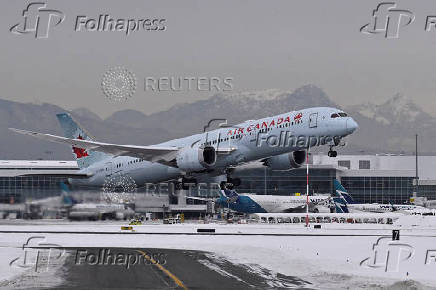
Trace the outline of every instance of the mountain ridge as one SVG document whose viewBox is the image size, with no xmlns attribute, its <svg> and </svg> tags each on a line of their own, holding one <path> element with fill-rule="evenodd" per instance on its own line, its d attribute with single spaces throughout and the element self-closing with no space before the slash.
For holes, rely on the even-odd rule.
<svg viewBox="0 0 436 290">
<path fill-rule="evenodd" d="M 103 119 L 86 108 L 78 108 L 69 112 L 100 141 L 122 144 L 134 144 L 139 145 L 154 144 L 171 139 L 202 132 L 204 125 L 212 118 L 226 118 L 231 125 L 250 119 L 257 119 L 307 107 L 324 106 L 340 108 L 322 89 L 314 85 L 305 85 L 292 91 L 273 89 L 257 91 L 236 92 L 228 94 L 215 94 L 208 99 L 184 104 L 177 104 L 167 110 L 147 115 L 137 110 L 120 110 Z M 367 103 L 345 107 L 345 111 L 357 121 L 360 127 L 355 133 L 348 137 L 348 146 L 337 149 L 342 153 L 386 153 L 411 152 L 414 148 L 414 134 L 426 135 L 420 142 L 421 151 L 436 153 L 432 146 L 436 141 L 436 119 L 427 114 L 409 98 L 398 94 L 378 105 Z M 68 111 L 60 107 L 46 103 L 42 104 L 22 103 L 0 99 L 0 133 L 4 138 L 0 139 L 1 152 L 0 159 L 72 159 L 71 150 L 65 145 L 53 143 L 15 134 L 6 128 L 11 127 L 61 135 L 55 115 L 56 113 Z"/>
</svg>

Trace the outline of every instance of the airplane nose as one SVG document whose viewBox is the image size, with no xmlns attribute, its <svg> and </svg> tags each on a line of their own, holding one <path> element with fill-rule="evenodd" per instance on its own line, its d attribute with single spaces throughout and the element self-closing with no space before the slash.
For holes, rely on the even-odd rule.
<svg viewBox="0 0 436 290">
<path fill-rule="evenodd" d="M 347 134 L 351 134 L 352 133 L 358 128 L 358 124 L 351 118 L 348 118 L 346 122 L 346 128 Z"/>
</svg>

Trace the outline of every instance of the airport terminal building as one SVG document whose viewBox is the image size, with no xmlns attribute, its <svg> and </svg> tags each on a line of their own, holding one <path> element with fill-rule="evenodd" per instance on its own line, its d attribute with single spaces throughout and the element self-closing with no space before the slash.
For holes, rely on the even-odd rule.
<svg viewBox="0 0 436 290">
<path fill-rule="evenodd" d="M 0 160 L 0 203 L 12 203 L 58 195 L 60 194 L 60 188 L 59 183 L 67 180 L 69 174 L 75 173 L 79 169 L 75 161 L 44 161 L 40 160 L 34 161 L 12 160 Z"/>
<path fill-rule="evenodd" d="M 338 178 L 357 202 L 380 203 L 404 203 L 408 201 L 414 191 L 415 169 L 415 156 L 393 155 L 382 154 L 376 155 L 340 155 L 334 159 L 322 154 L 313 154 L 310 158 L 310 193 L 333 193 L 333 179 Z M 0 162 L 0 203 L 12 204 L 61 194 L 59 183 L 67 180 L 69 176 L 79 170 L 75 161 L 25 161 L 5 160 Z M 234 174 L 242 180 L 241 185 L 237 187 L 237 191 L 241 193 L 292 195 L 299 193 L 304 194 L 306 190 L 306 171 L 305 167 L 289 171 L 272 171 L 266 167 L 255 165 L 244 165 Z M 157 197 L 145 196 L 139 199 L 143 201 L 136 207 L 142 212 L 152 212 L 156 213 L 169 212 L 201 213 L 206 211 L 206 205 L 188 200 L 181 196 L 175 198 L 170 196 L 161 195 Z M 436 199 L 436 156 L 420 156 L 418 161 L 419 167 L 418 196 L 425 196 L 429 199 Z M 138 189 L 139 197 L 142 189 Z"/>
<path fill-rule="evenodd" d="M 385 154 L 371 155 L 342 155 L 332 158 L 322 154 L 315 154 L 310 157 L 309 163 L 310 169 L 310 193 L 334 193 L 333 178 L 338 179 L 351 194 L 356 201 L 366 203 L 403 203 L 408 202 L 414 191 L 415 169 L 415 156 Z M 289 195 L 306 192 L 306 168 L 301 168 L 289 171 L 272 171 L 267 168 L 258 168 L 248 165 L 238 174 L 243 183 L 238 187 L 239 192 L 267 194 Z M 436 156 L 419 156 L 418 161 L 418 196 L 425 196 L 429 199 L 436 199 Z"/>
</svg>

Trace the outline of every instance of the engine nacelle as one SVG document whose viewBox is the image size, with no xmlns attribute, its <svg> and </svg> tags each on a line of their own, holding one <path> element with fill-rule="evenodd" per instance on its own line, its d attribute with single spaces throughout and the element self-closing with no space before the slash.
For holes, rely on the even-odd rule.
<svg viewBox="0 0 436 290">
<path fill-rule="evenodd" d="M 306 153 L 303 149 L 302 151 L 296 151 L 271 157 L 265 160 L 264 159 L 263 165 L 268 166 L 271 170 L 276 171 L 281 171 L 299 168 L 306 160 Z"/>
<path fill-rule="evenodd" d="M 188 172 L 199 171 L 206 169 L 214 165 L 216 161 L 216 157 L 217 155 L 214 147 L 208 146 L 203 148 L 195 147 L 186 147 L 180 150 L 176 158 L 176 162 L 178 167 L 183 170 Z"/>
</svg>

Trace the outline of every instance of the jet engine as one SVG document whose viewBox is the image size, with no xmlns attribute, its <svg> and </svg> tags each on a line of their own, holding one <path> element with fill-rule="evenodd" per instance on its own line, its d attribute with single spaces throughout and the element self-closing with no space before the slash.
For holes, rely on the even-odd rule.
<svg viewBox="0 0 436 290">
<path fill-rule="evenodd" d="M 306 160 L 306 153 L 303 149 L 302 151 L 294 151 L 290 153 L 283 154 L 271 157 L 264 160 L 263 161 L 263 165 L 268 166 L 271 170 L 276 171 L 281 171 L 299 168 Z"/>
<path fill-rule="evenodd" d="M 217 155 L 214 147 L 208 146 L 206 147 L 186 147 L 180 150 L 176 158 L 176 163 L 179 168 L 185 171 L 190 172 L 201 171 L 210 167 L 214 165 L 216 161 L 216 157 Z"/>
</svg>

